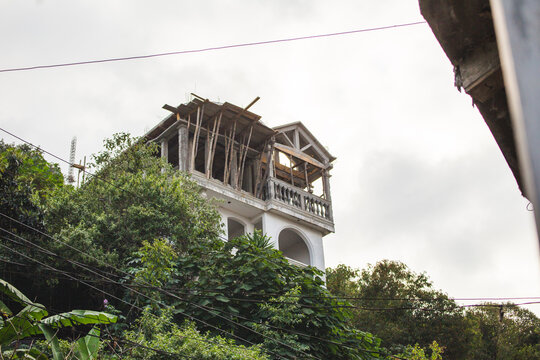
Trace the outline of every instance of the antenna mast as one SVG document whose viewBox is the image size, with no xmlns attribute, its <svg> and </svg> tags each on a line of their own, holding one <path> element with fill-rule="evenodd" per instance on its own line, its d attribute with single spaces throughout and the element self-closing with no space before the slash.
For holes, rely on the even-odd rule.
<svg viewBox="0 0 540 360">
<path fill-rule="evenodd" d="M 69 166 L 67 179 L 68 183 L 73 184 L 75 181 L 73 174 L 73 165 L 75 161 L 76 148 L 77 140 L 76 136 L 74 136 L 71 141 L 70 156 L 69 160 L 70 164 Z"/>
</svg>

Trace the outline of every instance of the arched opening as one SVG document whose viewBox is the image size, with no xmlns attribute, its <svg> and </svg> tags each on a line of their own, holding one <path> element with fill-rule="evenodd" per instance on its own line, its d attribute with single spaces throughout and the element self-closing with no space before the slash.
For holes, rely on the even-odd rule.
<svg viewBox="0 0 540 360">
<path fill-rule="evenodd" d="M 299 262 L 307 265 L 311 265 L 310 256 L 309 250 L 304 240 L 295 230 L 289 229 L 285 229 L 280 232 L 278 240 L 279 244 L 279 250 L 282 251 L 283 255 L 288 258 Z"/>
<path fill-rule="evenodd" d="M 228 238 L 229 240 L 239 236 L 241 236 L 245 234 L 245 225 L 240 222 L 232 218 L 228 218 L 227 221 L 228 234 Z"/>
</svg>

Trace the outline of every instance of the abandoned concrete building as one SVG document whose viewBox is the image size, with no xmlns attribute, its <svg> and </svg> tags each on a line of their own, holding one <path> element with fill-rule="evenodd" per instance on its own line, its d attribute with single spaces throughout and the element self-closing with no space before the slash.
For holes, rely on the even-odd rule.
<svg viewBox="0 0 540 360">
<path fill-rule="evenodd" d="M 146 134 L 146 139 L 160 144 L 161 156 L 179 170 L 189 172 L 193 180 L 200 185 L 205 196 L 216 199 L 228 239 L 253 231 L 257 229 L 270 236 L 275 247 L 282 251 L 291 263 L 301 266 L 310 265 L 325 270 L 322 238 L 334 230 L 329 178 L 334 158 L 300 121 L 272 128 L 267 127 L 260 121 L 261 117 L 248 110 L 259 98 L 244 108 L 228 103 L 213 102 L 195 95 L 192 101 L 177 107 L 163 105 L 171 114 Z"/>
</svg>

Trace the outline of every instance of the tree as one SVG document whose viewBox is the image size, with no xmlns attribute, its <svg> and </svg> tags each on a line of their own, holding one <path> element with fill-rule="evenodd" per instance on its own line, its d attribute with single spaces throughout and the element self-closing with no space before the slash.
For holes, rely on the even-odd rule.
<svg viewBox="0 0 540 360">
<path fill-rule="evenodd" d="M 350 312 L 345 307 L 347 303 L 333 299 L 324 287 L 322 272 L 312 267 L 302 268 L 290 265 L 280 252 L 271 247 L 267 238 L 260 234 L 243 236 L 225 243 L 219 238 L 222 232 L 219 215 L 213 205 L 199 194 L 200 189 L 186 174 L 175 171 L 157 156 L 156 146 L 122 133 L 105 142 L 105 150 L 94 157 L 91 177 L 78 188 L 67 186 L 59 187 L 43 200 L 43 223 L 45 232 L 53 236 L 39 237 L 46 245 L 46 251 L 24 249 L 32 260 L 41 255 L 44 263 L 62 272 L 51 272 L 47 283 L 36 275 L 34 284 L 49 308 L 62 309 L 77 307 L 100 309 L 107 295 L 128 323 L 146 316 L 138 310 L 147 305 L 156 316 L 166 315 L 168 327 L 163 329 L 159 338 L 148 336 L 138 339 L 152 346 L 182 346 L 186 344 L 170 340 L 173 335 L 197 330 L 185 325 L 186 319 L 195 320 L 200 331 L 209 331 L 209 337 L 225 336 L 220 330 L 238 337 L 238 345 L 259 344 L 273 358 L 282 353 L 294 358 L 305 358 L 306 354 L 335 359 L 366 359 L 379 358 L 379 340 L 369 333 L 360 331 L 350 326 Z M 122 336 L 123 329 L 119 325 L 115 331 Z M 138 333 L 126 332 L 126 336 L 136 337 Z M 60 296 L 59 287 L 69 296 Z M 92 282 L 92 287 L 86 286 L 83 282 Z M 20 277 L 24 284 L 29 277 Z M 92 271 L 84 270 L 81 263 Z"/>
<path fill-rule="evenodd" d="M 124 271 L 128 270 L 129 264 L 143 243 L 155 239 L 165 239 L 178 255 L 184 253 L 192 242 L 209 249 L 219 242 L 221 227 L 219 214 L 211 204 L 199 195 L 199 187 L 185 174 L 175 171 L 166 163 L 156 156 L 156 144 L 145 143 L 140 139 L 135 139 L 126 134 L 117 134 L 105 141 L 105 150 L 93 157 L 91 172 L 95 173 L 79 188 L 66 187 L 58 189 L 47 203 L 46 221 L 48 232 L 69 246 L 51 240 L 49 248 L 63 256 L 118 275 L 124 276 L 105 264 L 109 264 Z M 80 289 L 76 298 L 66 299 L 55 298 L 55 306 L 72 307 L 68 302 L 82 303 L 88 306 L 100 306 L 104 296 L 94 290 Z M 68 264 L 63 260 L 54 260 L 54 266 L 65 271 L 77 272 L 79 277 L 95 280 L 96 275 L 83 272 L 79 267 Z M 125 296 L 125 290 L 103 279 L 99 286 L 119 297 Z M 77 286 L 58 278 L 63 287 Z M 84 254 L 73 249 L 84 249 Z"/>
<path fill-rule="evenodd" d="M 445 357 L 452 359 L 465 359 L 471 336 L 461 308 L 444 293 L 434 290 L 431 283 L 426 275 L 412 272 L 405 264 L 395 261 L 383 260 L 360 271 L 341 265 L 335 269 L 327 269 L 327 282 L 329 291 L 336 296 L 353 297 L 352 303 L 359 308 L 354 310 L 354 325 L 379 336 L 382 340 L 382 344 L 394 354 L 403 352 L 407 345 L 416 344 L 426 349 L 434 340 L 445 349 Z"/>
<path fill-rule="evenodd" d="M 280 251 L 268 246 L 268 238 L 258 232 L 234 238 L 213 249 L 206 248 L 194 243 L 188 253 L 179 257 L 167 288 L 177 296 L 173 298 L 178 318 L 183 319 L 192 316 L 232 333 L 254 343 L 262 343 L 270 354 L 279 354 L 287 358 L 303 358 L 308 354 L 322 358 L 343 359 L 370 359 L 379 357 L 379 340 L 369 333 L 355 329 L 348 324 L 351 314 L 345 307 L 347 303 L 333 299 L 324 286 L 321 270 L 311 267 L 303 268 L 289 264 Z"/>
<path fill-rule="evenodd" d="M 265 360 L 269 359 L 260 346 L 253 346 L 247 347 L 237 344 L 232 340 L 217 336 L 211 336 L 207 334 L 201 334 L 193 323 L 187 322 L 180 326 L 174 323 L 172 309 L 161 309 L 157 315 L 146 309 L 136 321 L 134 327 L 125 333 L 126 345 L 119 351 L 122 359 L 141 359 L 152 360 L 178 358 L 186 358 L 200 360 Z"/>
<path fill-rule="evenodd" d="M 467 312 L 466 317 L 470 324 L 474 337 L 474 346 L 471 347 L 470 358 L 477 360 L 500 359 L 516 360 L 521 359 L 540 359 L 540 319 L 529 310 L 520 308 L 512 303 L 502 304 L 493 304 L 487 303 L 480 307 L 471 308 Z"/>
<path fill-rule="evenodd" d="M 20 287 L 25 291 L 33 289 L 38 285 L 36 280 L 41 274 L 40 268 L 36 268 L 35 263 L 23 255 L 28 255 L 41 260 L 45 258 L 38 253 L 22 243 L 17 236 L 27 239 L 40 246 L 46 245 L 48 242 L 29 226 L 41 231 L 45 231 L 45 222 L 46 204 L 54 192 L 64 187 L 62 175 L 58 165 L 49 163 L 43 158 L 41 151 L 33 149 L 26 145 L 9 145 L 0 140 L 0 212 L 4 215 L 0 215 L 0 271 L 3 277 L 10 279 L 15 285 Z"/>
<path fill-rule="evenodd" d="M 0 294 L 3 301 L 0 301 L 0 308 L 3 319 L 0 323 L 0 357 L 4 358 L 47 359 L 44 353 L 37 348 L 32 346 L 33 342 L 29 346 L 20 342 L 25 339 L 42 335 L 47 339 L 47 343 L 51 349 L 54 360 L 60 360 L 64 359 L 60 346 L 58 335 L 59 329 L 81 325 L 96 324 L 110 324 L 116 322 L 116 316 L 103 312 L 83 310 L 75 310 L 65 313 L 48 316 L 48 312 L 43 305 L 33 302 L 19 290 L 4 280 L 0 279 Z M 93 327 L 87 336 L 78 340 L 74 347 L 79 360 L 89 360 L 95 357 L 99 343 L 99 329 Z M 16 313 L 7 306 L 10 302 L 22 309 Z"/>
</svg>

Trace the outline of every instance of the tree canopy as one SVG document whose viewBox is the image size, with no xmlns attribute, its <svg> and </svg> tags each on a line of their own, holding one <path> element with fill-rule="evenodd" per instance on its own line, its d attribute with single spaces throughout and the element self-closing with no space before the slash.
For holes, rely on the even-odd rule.
<svg viewBox="0 0 540 360">
<path fill-rule="evenodd" d="M 184 346 L 194 354 L 210 346 L 199 343 L 197 349 L 187 346 L 187 340 L 170 341 L 173 334 L 184 334 L 218 343 L 224 342 L 239 354 L 252 347 L 261 358 L 300 358 L 369 359 L 380 357 L 377 337 L 350 326 L 351 313 L 332 297 L 324 287 L 323 274 L 315 268 L 300 268 L 289 264 L 279 251 L 272 248 L 263 234 L 252 234 L 226 242 L 221 241 L 221 219 L 213 204 L 200 194 L 200 188 L 185 174 L 175 171 L 156 155 L 156 145 L 132 138 L 126 134 L 119 134 L 105 141 L 104 151 L 94 157 L 90 175 L 80 187 L 53 183 L 43 194 L 29 185 L 26 197 L 35 204 L 40 233 L 27 228 L 18 245 L 9 245 L 26 256 L 26 262 L 36 270 L 30 273 L 24 268 L 12 279 L 25 291 L 41 298 L 47 307 L 62 310 L 76 307 L 103 310 L 104 306 L 118 316 L 119 321 L 108 329 L 113 334 L 146 344 L 146 349 L 138 347 L 136 358 L 159 358 L 159 351 Z M 18 187 L 13 186 L 3 190 L 11 196 L 17 196 Z M 154 329 L 155 333 L 138 337 L 145 327 Z M 22 209 L 20 205 L 12 211 L 19 216 Z M 217 349 L 207 352 L 217 358 Z"/>
<path fill-rule="evenodd" d="M 443 359 L 462 359 L 483 360 L 499 358 L 504 359 L 538 359 L 540 348 L 540 319 L 526 309 L 522 309 L 511 303 L 499 305 L 491 304 L 484 304 L 464 310 L 456 302 L 440 291 L 435 289 L 426 274 L 419 274 L 412 271 L 404 264 L 396 261 L 383 260 L 362 270 L 353 269 L 342 264 L 333 269 L 327 269 L 327 288 L 334 296 L 347 298 L 357 307 L 354 311 L 353 324 L 382 338 L 381 345 L 393 353 L 408 358 L 418 356 L 434 356 L 433 341 L 437 344 L 437 352 L 443 351 Z M 501 308 L 504 314 L 503 318 L 499 319 Z"/>
</svg>

